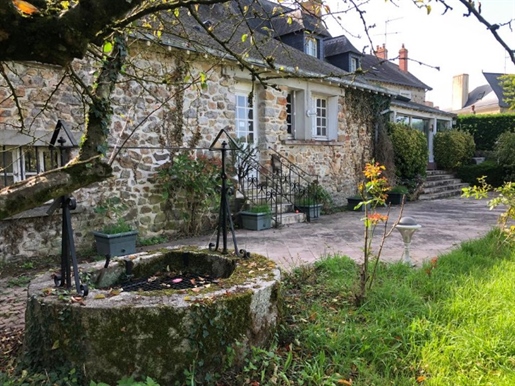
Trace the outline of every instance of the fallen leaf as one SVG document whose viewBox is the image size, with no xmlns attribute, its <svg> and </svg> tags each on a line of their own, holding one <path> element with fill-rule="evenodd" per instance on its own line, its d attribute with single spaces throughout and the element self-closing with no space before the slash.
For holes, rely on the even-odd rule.
<svg viewBox="0 0 515 386">
<path fill-rule="evenodd" d="M 353 385 L 352 384 L 352 380 L 351 379 L 347 380 L 343 379 L 339 379 L 341 380 L 338 380 L 338 384 L 349 386 Z"/>
<path fill-rule="evenodd" d="M 416 380 L 417 383 L 421 383 L 425 381 L 427 378 L 423 375 L 421 375 L 417 377 Z"/>
<path fill-rule="evenodd" d="M 12 0 L 14 6 L 22 13 L 28 15 L 39 13 L 39 9 L 33 5 L 28 2 L 21 0 Z"/>
<path fill-rule="evenodd" d="M 178 283 L 182 282 L 184 280 L 181 278 L 175 278 L 177 279 L 173 279 L 172 282 L 173 283 L 175 284 Z"/>
<path fill-rule="evenodd" d="M 200 292 L 201 290 L 201 288 L 195 287 L 196 288 L 192 288 L 191 290 L 196 293 Z"/>
<path fill-rule="evenodd" d="M 103 294 L 96 294 L 94 297 L 94 299 L 104 299 L 107 297 Z"/>
<path fill-rule="evenodd" d="M 121 289 L 111 289 L 109 292 L 109 296 L 116 296 L 120 294 L 122 291 L 123 293 L 123 289 L 119 288 Z"/>
</svg>

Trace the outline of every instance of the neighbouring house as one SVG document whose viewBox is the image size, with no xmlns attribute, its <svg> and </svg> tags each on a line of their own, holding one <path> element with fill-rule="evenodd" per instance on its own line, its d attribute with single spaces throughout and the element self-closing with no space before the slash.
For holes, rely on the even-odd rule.
<svg viewBox="0 0 515 386">
<path fill-rule="evenodd" d="M 429 154 L 428 167 L 434 167 L 433 138 L 437 131 L 451 128 L 456 115 L 452 113 L 443 111 L 434 107 L 431 102 L 426 101 L 426 92 L 432 89 L 408 71 L 408 51 L 403 45 L 399 51 L 398 58 L 398 65 L 389 60 L 386 45 L 376 46 L 375 55 L 361 54 L 344 36 L 340 36 L 326 40 L 326 57 L 329 62 L 347 71 L 362 70 L 364 79 L 369 82 L 388 89 L 393 95 L 390 106 L 389 115 L 391 121 L 407 124 L 423 132 L 427 136 Z"/>
<path fill-rule="evenodd" d="M 452 112 L 456 114 L 493 114 L 515 112 L 509 109 L 509 105 L 504 101 L 505 97 L 500 77 L 505 74 L 499 73 L 492 73 L 482 72 L 487 83 L 477 87 L 469 91 L 469 74 L 461 74 L 453 77 L 452 102 Z"/>
<path fill-rule="evenodd" d="M 108 220 L 94 211 L 95 207 L 114 195 L 126 203 L 124 217 L 146 237 L 162 234 L 176 235 L 177 209 L 167 206 L 155 177 L 160 167 L 170 162 L 180 149 L 188 150 L 192 156 L 218 157 L 219 153 L 207 150 L 222 128 L 246 142 L 259 148 L 260 161 L 269 165 L 272 154 L 279 154 L 286 160 L 315 178 L 331 195 L 337 205 L 344 205 L 347 197 L 355 193 L 364 165 L 373 155 L 375 129 L 383 110 L 388 110 L 392 93 L 382 86 L 351 75 L 348 71 L 325 60 L 324 47 L 329 35 L 316 15 L 305 8 L 295 10 L 264 0 L 247 2 L 249 18 L 241 24 L 241 8 L 234 2 L 199 7 L 197 16 L 201 24 L 185 11 L 176 18 L 168 14 L 165 19 L 173 28 L 160 36 L 136 32 L 131 36 L 129 62 L 112 95 L 113 112 L 108 155 L 113 163 L 114 178 L 73 193 L 78 205 L 72 216 L 76 243 L 80 250 L 92 246 L 92 232 Z M 83 84 L 91 84 L 96 67 L 87 58 L 73 63 L 73 71 L 34 63 L 7 63 L 9 86 L 0 83 L 0 144 L 2 152 L 0 159 L 0 186 L 5 186 L 60 164 L 57 152 L 48 149 L 49 139 L 57 121 L 61 120 L 77 139 L 81 136 L 85 118 L 84 98 L 74 83 L 78 77 Z M 59 214 L 48 215 L 45 206 L 0 222 L 0 260 L 59 253 L 61 221 Z M 19 130 L 17 103 L 10 97 L 11 90 L 15 91 L 18 103 L 23 107 L 25 128 L 22 136 Z M 254 75 L 238 61 L 242 56 L 259 72 Z M 203 27 L 216 31 L 219 40 L 212 40 Z"/>
</svg>

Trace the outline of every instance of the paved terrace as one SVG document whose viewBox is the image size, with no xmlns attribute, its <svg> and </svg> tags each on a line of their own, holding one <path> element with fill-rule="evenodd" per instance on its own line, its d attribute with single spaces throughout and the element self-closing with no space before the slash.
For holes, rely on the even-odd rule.
<svg viewBox="0 0 515 386">
<path fill-rule="evenodd" d="M 289 269 L 299 264 L 311 263 L 325 255 L 342 254 L 347 255 L 357 261 L 362 260 L 363 231 L 362 212 L 344 212 L 331 215 L 325 215 L 310 223 L 303 223 L 262 231 L 236 230 L 237 246 L 250 252 L 264 255 L 277 262 L 282 268 Z M 409 202 L 404 209 L 403 216 L 411 216 L 423 227 L 414 234 L 411 246 L 411 257 L 418 266 L 425 260 L 450 251 L 464 241 L 482 236 L 495 226 L 500 209 L 490 211 L 486 205 L 486 200 L 479 200 L 459 198 Z M 24 287 L 8 287 L 8 280 L 3 278 L 0 282 L 0 331 L 7 335 L 23 328 L 26 291 Z M 394 231 L 386 241 L 381 260 L 393 262 L 401 259 L 404 244 L 398 231 Z M 205 247 L 211 242 L 216 242 L 216 232 L 211 235 L 174 242 L 167 245 L 195 245 Z M 399 207 L 393 207 L 390 214 L 392 219 L 397 218 L 399 214 Z M 231 250 L 235 250 L 230 236 L 227 243 Z M 380 213 L 386 213 L 386 209 L 381 209 Z M 375 237 L 376 245 L 380 237 Z"/>
<path fill-rule="evenodd" d="M 310 223 L 293 224 L 282 228 L 260 231 L 236 230 L 237 248 L 264 255 L 277 262 L 281 267 L 288 269 L 294 266 L 313 262 L 323 256 L 337 254 L 347 255 L 358 262 L 362 260 L 363 237 L 364 231 L 362 219 L 364 212 L 343 212 L 330 215 L 324 215 Z M 410 254 L 414 263 L 420 265 L 426 260 L 450 251 L 464 241 L 482 236 L 495 226 L 502 209 L 489 210 L 486 204 L 487 200 L 476 200 L 457 197 L 444 199 L 409 202 L 405 205 L 402 216 L 411 216 L 423 227 L 414 234 L 411 245 Z M 400 233 L 396 229 L 384 244 L 381 260 L 391 262 L 400 260 L 404 246 Z M 178 241 L 169 245 L 191 245 L 206 246 L 211 242 L 216 242 L 216 231 L 212 236 Z M 390 223 L 399 217 L 400 207 L 391 207 Z M 375 233 L 373 248 L 375 253 L 378 246 L 381 231 L 378 227 Z M 228 248 L 234 251 L 234 245 L 229 233 Z M 381 208 L 378 212 L 386 214 L 387 208 Z"/>
</svg>

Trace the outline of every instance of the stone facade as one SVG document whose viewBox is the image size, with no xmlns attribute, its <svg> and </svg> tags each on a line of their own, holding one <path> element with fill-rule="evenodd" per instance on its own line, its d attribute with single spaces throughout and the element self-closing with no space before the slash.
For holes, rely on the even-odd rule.
<svg viewBox="0 0 515 386">
<path fill-rule="evenodd" d="M 143 44 L 139 49 L 133 47 L 127 72 L 133 77 L 121 79 L 113 94 L 113 113 L 107 157 L 113 162 L 114 178 L 73 193 L 79 205 L 72 217 L 76 243 L 78 250 L 90 251 L 93 243 L 91 231 L 112 220 L 96 213 L 94 209 L 110 197 L 119 196 L 124 204 L 122 216 L 139 230 L 141 237 L 177 234 L 176 217 L 173 210 L 167 207 L 155 178 L 157 171 L 182 149 L 195 145 L 190 151 L 191 156 L 202 154 L 215 157 L 220 155 L 207 150 L 221 128 L 234 132 L 235 120 L 235 91 L 241 89 L 251 89 L 255 98 L 255 118 L 262 161 L 270 160 L 270 148 L 278 152 L 309 173 L 318 175 L 321 184 L 333 197 L 336 205 L 345 205 L 346 197 L 355 193 L 364 163 L 371 157 L 373 125 L 368 121 L 352 118 L 352 106 L 347 105 L 345 90 L 337 85 L 326 84 L 313 86 L 310 81 L 281 80 L 276 88 L 264 86 L 250 81 L 249 76 L 228 62 L 219 62 L 184 51 L 148 52 Z M 47 139 L 58 118 L 78 134 L 82 131 L 86 109 L 82 97 L 73 86 L 72 76 L 61 69 L 38 65 L 12 64 L 11 82 L 14 86 L 25 115 L 25 122 L 32 136 L 40 136 L 42 129 L 46 130 Z M 38 213 L 32 217 L 22 216 L 0 222 L 0 261 L 60 252 L 60 215 L 49 216 Z M 295 89 L 303 87 L 307 96 L 311 89 L 337 99 L 335 138 L 330 140 L 297 139 L 287 134 L 286 115 L 286 94 L 293 89 L 289 84 L 295 84 Z M 9 95 L 6 85 L 2 84 L 0 90 L 0 132 L 15 132 L 17 121 L 16 105 Z M 77 62 L 75 72 L 86 84 L 90 84 L 94 68 L 85 62 Z M 4 135 L 2 145 L 11 145 Z M 51 92 L 60 83 L 58 93 Z M 201 77 L 206 79 L 203 85 L 198 82 Z M 305 115 L 304 111 L 298 111 L 299 116 Z"/>
</svg>

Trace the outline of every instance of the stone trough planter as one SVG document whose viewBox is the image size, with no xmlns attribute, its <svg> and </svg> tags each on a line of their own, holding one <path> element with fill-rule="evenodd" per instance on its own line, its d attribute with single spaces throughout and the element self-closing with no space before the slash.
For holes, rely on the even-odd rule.
<svg viewBox="0 0 515 386">
<path fill-rule="evenodd" d="M 82 277 L 89 277 L 90 295 L 83 299 L 56 288 L 50 274 L 40 276 L 31 282 L 28 291 L 25 344 L 31 359 L 47 370 L 51 370 L 65 363 L 84 373 L 87 383 L 92 380 L 114 384 L 125 375 L 149 376 L 163 385 L 184 384 L 184 370 L 195 369 L 196 376 L 201 382 L 208 373 L 221 370 L 227 348 L 232 347 L 239 353 L 250 346 L 265 346 L 273 335 L 278 319 L 278 284 L 281 276 L 274 262 L 256 254 L 245 260 L 231 258 L 212 252 L 181 248 L 163 250 L 156 253 L 144 253 L 113 259 L 108 268 L 103 268 L 103 262 L 80 266 Z M 161 290 L 128 292 L 119 290 L 119 283 L 126 278 L 130 266 L 129 277 L 156 275 L 174 271 L 183 274 L 190 271 L 215 280 L 207 286 L 178 290 L 165 288 Z"/>
</svg>

